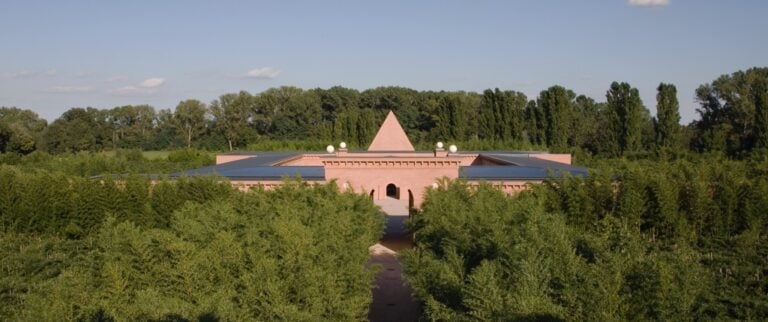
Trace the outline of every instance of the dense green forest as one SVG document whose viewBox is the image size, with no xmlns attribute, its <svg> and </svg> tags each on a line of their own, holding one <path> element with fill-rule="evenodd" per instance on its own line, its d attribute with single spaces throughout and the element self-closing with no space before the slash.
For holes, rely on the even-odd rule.
<svg viewBox="0 0 768 322">
<path fill-rule="evenodd" d="M 399 87 L 384 87 L 360 91 L 339 87 L 324 89 L 274 88 L 255 95 L 247 92 L 225 94 L 209 104 L 186 99 L 173 110 L 142 106 L 124 106 L 111 109 L 72 108 L 50 124 L 30 110 L 0 107 L 0 320 L 44 321 L 57 320 L 229 320 L 348 321 L 366 319 L 375 267 L 367 267 L 368 249 L 383 233 L 383 217 L 368 197 L 342 191 L 334 184 L 314 186 L 292 181 L 273 191 L 238 191 L 218 177 L 166 179 L 161 174 L 213 163 L 213 151 L 236 149 L 265 150 L 319 150 L 331 142 L 347 141 L 352 148 L 366 148 L 387 111 L 394 110 L 416 147 L 430 149 L 436 141 L 456 142 L 462 149 L 536 149 L 574 153 L 579 164 L 591 168 L 589 177 L 552 179 L 511 197 L 490 186 L 468 187 L 463 181 L 448 182 L 428 191 L 423 205 L 410 224 L 418 247 L 402 256 L 405 274 L 423 308 L 425 320 L 465 321 L 530 320 L 768 320 L 768 68 L 754 68 L 722 76 L 696 89 L 699 119 L 680 126 L 678 94 L 674 84 L 659 84 L 654 118 L 634 87 L 618 81 L 608 86 L 604 103 L 559 86 L 549 87 L 533 99 L 514 91 L 490 89 L 482 93 L 417 91 Z M 146 150 L 167 150 L 158 156 L 148 157 Z M 144 174 L 160 174 L 155 184 Z"/>
<path fill-rule="evenodd" d="M 610 161 L 594 166 L 590 177 L 548 181 L 511 198 L 488 184 L 471 189 L 464 182 L 446 182 L 436 189 L 429 189 L 421 210 L 411 224 L 418 244 L 404 256 L 404 271 L 417 296 L 424 304 L 425 317 L 430 320 L 451 321 L 569 320 L 576 321 L 657 320 L 672 321 L 699 320 L 766 320 L 768 314 L 768 159 L 744 161 L 702 159 L 696 161 L 680 160 L 672 162 L 628 161 Z"/>
<path fill-rule="evenodd" d="M 34 321 L 91 320 L 227 320 L 348 321 L 365 319 L 371 299 L 371 285 L 375 267 L 367 268 L 368 249 L 383 233 L 383 217 L 367 197 L 340 191 L 334 184 L 313 186 L 298 182 L 290 182 L 273 191 L 240 192 L 216 178 L 194 178 L 160 182 L 152 187 L 146 177 L 134 176 L 120 182 L 92 180 L 41 170 L 30 173 L 6 166 L 0 168 L 0 215 L 3 231 L 0 235 L 0 251 L 3 259 L 0 274 L 0 319 Z"/>
<path fill-rule="evenodd" d="M 176 150 L 144 152 L 136 149 L 119 149 L 115 151 L 91 153 L 87 152 L 50 154 L 42 151 L 35 151 L 26 155 L 11 153 L 0 154 L 0 164 L 11 165 L 26 169 L 34 169 L 54 171 L 65 174 L 88 177 L 105 174 L 165 174 L 177 171 L 214 164 L 215 159 L 213 154 L 202 150 L 185 148 Z"/>
<path fill-rule="evenodd" d="M 752 68 L 720 77 L 699 87 L 694 94 L 701 107 L 697 109 L 700 118 L 685 126 L 680 125 L 678 94 L 675 85 L 662 83 L 658 86 L 656 102 L 642 102 L 638 90 L 626 82 L 613 82 L 607 89 L 604 103 L 560 86 L 547 87 L 535 99 L 513 90 L 488 89 L 481 93 L 468 92 L 422 91 L 399 87 L 381 87 L 362 91 L 341 87 L 308 90 L 292 87 L 271 88 L 255 95 L 245 91 L 224 94 L 208 104 L 192 99 L 182 101 L 173 109 L 158 109 L 145 105 L 129 105 L 106 109 L 86 107 L 71 108 L 49 124 L 32 111 L 9 107 L 0 108 L 0 152 L 27 154 L 37 150 L 50 153 L 115 150 L 121 148 L 151 150 L 191 147 L 213 150 L 249 149 L 254 150 L 298 149 L 320 150 L 330 142 L 347 141 L 352 148 L 366 148 L 388 110 L 394 110 L 413 142 L 421 148 L 429 148 L 437 141 L 458 142 L 463 149 L 496 148 L 536 148 L 612 157 L 652 150 L 722 151 L 730 156 L 740 156 L 753 150 L 768 147 L 768 89 L 768 68 Z M 652 118 L 646 104 L 656 103 L 656 116 Z"/>
</svg>

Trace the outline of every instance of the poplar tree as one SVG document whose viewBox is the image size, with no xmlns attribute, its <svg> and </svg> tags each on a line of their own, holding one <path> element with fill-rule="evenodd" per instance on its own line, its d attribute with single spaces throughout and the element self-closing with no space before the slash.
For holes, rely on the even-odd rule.
<svg viewBox="0 0 768 322">
<path fill-rule="evenodd" d="M 450 131 L 451 124 L 450 117 L 450 108 L 453 103 L 450 97 L 446 96 L 441 96 L 438 101 L 435 116 L 433 116 L 433 120 L 434 124 L 433 131 L 436 136 L 439 140 L 452 139 Z"/>
<path fill-rule="evenodd" d="M 598 113 L 599 105 L 593 99 L 582 95 L 578 95 L 573 102 L 573 110 L 571 114 L 569 125 L 568 146 L 575 147 L 579 147 L 594 150 L 597 133 L 601 130 L 598 123 Z"/>
<path fill-rule="evenodd" d="M 358 125 L 357 127 L 359 110 L 356 106 L 345 108 L 337 113 L 334 124 L 334 138 L 338 141 L 344 141 L 353 144 L 360 144 L 360 140 L 358 138 Z M 366 143 L 360 146 L 365 146 Z"/>
<path fill-rule="evenodd" d="M 478 131 L 478 136 L 482 139 L 492 140 L 496 139 L 497 118 L 495 106 L 496 102 L 495 95 L 493 90 L 488 89 L 483 92 L 483 95 L 479 110 L 480 124 Z"/>
<path fill-rule="evenodd" d="M 680 130 L 680 124 L 679 105 L 677 97 L 677 91 L 675 85 L 662 83 L 657 87 L 657 115 L 654 121 L 656 136 L 656 144 L 660 147 L 669 147 L 673 146 L 677 143 Z"/>
<path fill-rule="evenodd" d="M 442 93 L 437 103 L 436 114 L 434 118 L 434 131 L 439 139 L 444 139 L 463 140 L 467 137 L 468 129 L 466 115 L 468 110 L 467 105 L 467 101 L 468 97 L 463 93 Z"/>
<path fill-rule="evenodd" d="M 616 131 L 616 136 L 618 140 L 618 145 L 621 154 L 631 151 L 636 151 L 640 150 L 642 141 L 643 117 L 643 111 L 644 107 L 640 98 L 638 89 L 632 87 L 626 82 L 619 83 L 614 81 L 606 95 L 607 99 L 607 108 L 613 116 L 611 120 L 613 123 L 612 130 Z"/>
<path fill-rule="evenodd" d="M 375 112 L 371 109 L 364 109 L 360 114 L 359 122 L 357 124 L 357 138 L 359 146 L 365 146 L 371 142 L 378 128 L 378 125 L 375 118 Z"/>
<path fill-rule="evenodd" d="M 513 91 L 505 91 L 500 93 L 504 103 L 501 107 L 505 112 L 505 122 L 508 128 L 508 132 L 505 132 L 505 137 L 517 141 L 523 139 L 524 125 L 524 110 L 528 100 L 524 93 Z"/>
</svg>

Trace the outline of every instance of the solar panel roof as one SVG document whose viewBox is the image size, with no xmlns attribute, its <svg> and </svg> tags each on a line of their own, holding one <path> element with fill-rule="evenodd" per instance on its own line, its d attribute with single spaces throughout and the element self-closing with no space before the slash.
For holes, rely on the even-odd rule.
<svg viewBox="0 0 768 322">
<path fill-rule="evenodd" d="M 325 172 L 323 166 L 273 166 L 273 165 L 300 155 L 300 153 L 292 152 L 254 152 L 246 155 L 254 155 L 253 157 L 221 164 L 173 173 L 169 177 L 208 175 L 218 175 L 226 177 L 232 180 L 281 180 L 282 178 L 299 176 L 303 179 L 308 180 L 325 180 Z"/>
<path fill-rule="evenodd" d="M 525 154 L 493 153 L 481 153 L 480 156 L 498 160 L 512 165 L 526 167 L 536 167 L 553 169 L 572 170 L 586 170 L 585 168 L 573 166 L 569 164 L 560 163 L 558 162 L 531 157 Z"/>
</svg>

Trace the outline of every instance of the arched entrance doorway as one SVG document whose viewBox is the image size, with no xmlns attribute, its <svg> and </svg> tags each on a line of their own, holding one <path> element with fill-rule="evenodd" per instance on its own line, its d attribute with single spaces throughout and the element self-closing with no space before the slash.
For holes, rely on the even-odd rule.
<svg viewBox="0 0 768 322">
<path fill-rule="evenodd" d="M 375 190 L 371 190 L 370 193 L 371 200 L 375 200 L 374 196 Z"/>
<path fill-rule="evenodd" d="M 399 190 L 395 184 L 391 183 L 386 186 L 386 196 L 389 197 L 397 199 L 399 199 L 399 195 L 398 190 Z"/>
</svg>

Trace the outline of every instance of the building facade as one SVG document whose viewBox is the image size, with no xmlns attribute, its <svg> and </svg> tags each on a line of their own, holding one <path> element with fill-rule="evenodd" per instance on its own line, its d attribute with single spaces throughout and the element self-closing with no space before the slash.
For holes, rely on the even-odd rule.
<svg viewBox="0 0 768 322">
<path fill-rule="evenodd" d="M 542 152 L 520 151 L 459 151 L 454 145 L 446 149 L 439 142 L 433 151 L 416 151 L 394 114 L 390 111 L 368 149 L 364 151 L 349 151 L 343 142 L 336 148 L 330 145 L 326 152 L 241 152 L 224 154 L 216 156 L 216 165 L 174 173 L 172 177 L 216 174 L 230 180 L 232 184 L 243 189 L 259 186 L 269 189 L 281 184 L 286 177 L 297 177 L 304 181 L 318 183 L 334 181 L 343 189 L 350 189 L 356 192 L 368 194 L 375 200 L 387 198 L 407 199 L 411 207 L 419 208 L 427 188 L 436 187 L 441 178 L 464 180 L 472 184 L 488 182 L 508 193 L 513 193 L 524 189 L 528 183 L 542 182 L 546 177 L 567 175 L 584 176 L 588 171 L 584 168 L 572 166 L 570 154 L 553 154 Z"/>
</svg>

